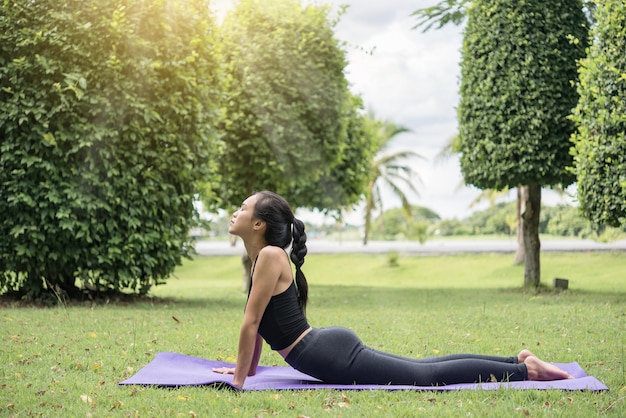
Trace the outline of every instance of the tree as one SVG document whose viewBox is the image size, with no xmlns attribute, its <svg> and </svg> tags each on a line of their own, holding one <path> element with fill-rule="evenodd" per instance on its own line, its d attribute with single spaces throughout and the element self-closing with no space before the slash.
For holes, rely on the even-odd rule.
<svg viewBox="0 0 626 418">
<path fill-rule="evenodd" d="M 485 1 L 474 0 L 468 10 L 468 18 L 462 50 L 460 101 L 458 112 L 461 143 L 461 169 L 466 182 L 480 188 L 501 189 L 522 185 L 521 213 L 526 258 L 525 265 L 524 286 L 535 287 L 540 285 L 540 244 L 538 230 L 542 185 L 571 184 L 575 178 L 567 168 L 572 162 L 569 139 L 574 127 L 567 117 L 579 98 L 571 83 L 577 79 L 576 61 L 584 55 L 584 46 L 587 38 L 586 21 L 580 0 L 565 0 L 547 3 L 536 0 L 520 2 L 507 0 Z"/>
<path fill-rule="evenodd" d="M 381 188 L 385 185 L 399 198 L 406 215 L 410 216 L 410 204 L 407 192 L 410 192 L 417 196 L 419 195 L 416 184 L 420 180 L 418 175 L 408 163 L 410 158 L 422 158 L 419 154 L 408 150 L 390 151 L 389 148 L 394 138 L 401 133 L 410 132 L 407 128 L 400 126 L 388 121 L 377 120 L 371 112 L 368 116 L 366 127 L 367 131 L 377 146 L 378 151 L 376 158 L 372 160 L 369 172 L 369 179 L 365 195 L 364 229 L 363 244 L 367 245 L 371 228 L 373 212 L 377 210 L 383 212 Z"/>
<path fill-rule="evenodd" d="M 96 2 L 69 0 L 62 2 L 0 2 L 0 121 L 0 227 L 0 292 L 37 297 L 54 291 L 58 296 L 81 296 L 81 289 L 147 292 L 152 285 L 162 283 L 192 250 L 188 231 L 196 219 L 193 203 L 196 182 L 207 175 L 214 136 L 210 128 L 215 122 L 217 95 L 217 64 L 213 57 L 213 25 L 206 2 L 200 0 L 172 1 L 103 0 Z"/>
<path fill-rule="evenodd" d="M 609 0 L 598 3 L 596 14 L 597 23 L 592 32 L 592 44 L 589 49 L 587 57 L 581 61 L 579 91 L 580 99 L 572 117 L 578 128 L 573 137 L 575 145 L 575 171 L 578 181 L 578 195 L 582 214 L 598 225 L 626 226 L 626 42 L 626 6 L 623 1 Z"/>
<path fill-rule="evenodd" d="M 335 38 L 327 6 L 303 6 L 296 0 L 263 1 L 255 0 L 242 0 L 226 17 L 222 26 L 222 47 L 225 63 L 225 91 L 222 117 L 219 128 L 223 142 L 223 154 L 220 159 L 221 182 L 216 187 L 219 207 L 228 208 L 237 205 L 254 190 L 271 189 L 285 196 L 294 206 L 324 209 L 337 209 L 357 202 L 363 191 L 373 148 L 367 143 L 368 137 L 360 134 L 359 100 L 350 94 L 344 72 L 346 64 L 345 53 Z"/>
<path fill-rule="evenodd" d="M 471 0 L 444 0 L 431 7 L 416 10 L 412 15 L 419 20 L 414 29 L 422 27 L 424 33 L 434 27 L 438 29 L 450 23 L 458 26 L 465 22 L 467 15 L 467 10 L 471 4 Z M 518 245 L 514 259 L 514 264 L 520 264 L 525 260 L 524 237 L 522 231 L 523 220 L 521 212 L 522 208 L 523 189 L 518 185 L 516 189 L 518 201 L 517 204 L 517 239 Z M 595 22 L 595 11 L 597 6 L 595 1 L 585 0 L 583 4 L 585 12 L 590 22 Z M 444 148 L 441 154 L 444 157 L 454 151 L 452 142 Z M 457 136 L 452 140 L 456 141 Z"/>
</svg>

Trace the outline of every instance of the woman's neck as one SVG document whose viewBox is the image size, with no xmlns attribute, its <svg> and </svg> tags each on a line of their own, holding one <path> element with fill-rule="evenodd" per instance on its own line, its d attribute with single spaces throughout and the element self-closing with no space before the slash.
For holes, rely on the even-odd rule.
<svg viewBox="0 0 626 418">
<path fill-rule="evenodd" d="M 254 240 L 249 242 L 244 241 L 244 245 L 247 254 L 251 261 L 254 263 L 260 252 L 262 248 L 268 245 L 264 240 L 257 240 L 259 241 Z"/>
</svg>

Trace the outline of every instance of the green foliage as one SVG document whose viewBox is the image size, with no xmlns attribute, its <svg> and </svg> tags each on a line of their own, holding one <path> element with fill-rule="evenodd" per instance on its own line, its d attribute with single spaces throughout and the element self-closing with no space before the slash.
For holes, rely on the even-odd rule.
<svg viewBox="0 0 626 418">
<path fill-rule="evenodd" d="M 580 100 L 572 117 L 579 129 L 573 136 L 575 147 L 575 172 L 577 176 L 578 196 L 583 214 L 595 223 L 616 226 L 626 226 L 626 4 L 619 0 L 599 1 L 595 16 L 597 23 L 592 32 L 592 44 L 588 50 L 588 56 L 581 61 L 579 90 Z"/>
<path fill-rule="evenodd" d="M 410 206 L 408 213 L 402 208 L 394 208 L 386 211 L 375 220 L 371 233 L 372 239 L 389 240 L 416 240 L 424 244 L 430 232 L 431 226 L 440 220 L 440 216 L 428 208 L 416 206 Z"/>
<path fill-rule="evenodd" d="M 495 204 L 484 210 L 474 212 L 468 218 L 463 220 L 451 231 L 445 231 L 454 227 L 450 224 L 445 223 L 446 228 L 440 228 L 440 235 L 461 235 L 465 234 L 474 235 L 507 235 L 511 234 L 510 227 L 507 222 L 507 217 L 516 213 L 516 203 L 501 203 Z"/>
<path fill-rule="evenodd" d="M 398 267 L 399 267 L 399 253 L 396 251 L 391 251 L 386 254 L 387 258 L 387 262 L 388 266 L 393 268 Z"/>
<path fill-rule="evenodd" d="M 219 187 L 220 205 L 225 208 L 238 204 L 254 190 L 271 189 L 283 195 L 296 207 L 336 208 L 354 203 L 362 193 L 362 172 L 368 161 L 367 137 L 359 135 L 358 119 L 352 112 L 361 105 L 351 98 L 344 72 L 346 64 L 345 53 L 335 38 L 328 6 L 302 5 L 296 0 L 263 1 L 255 0 L 241 0 L 224 21 L 221 43 L 225 62 L 225 91 L 220 127 L 225 153 L 220 159 L 220 173 L 223 179 Z"/>
<path fill-rule="evenodd" d="M 553 235 L 585 238 L 590 236 L 595 233 L 589 221 L 580 216 L 578 207 L 570 206 L 560 206 L 552 208 L 545 208 L 542 212 L 542 217 L 546 219 L 544 232 Z"/>
<path fill-rule="evenodd" d="M 351 97 L 352 104 L 346 111 L 344 116 L 347 121 L 346 135 L 338 161 L 325 167 L 319 179 L 314 182 L 303 182 L 298 185 L 298 192 L 305 200 L 305 206 L 319 209 L 325 212 L 338 212 L 344 208 L 357 203 L 361 200 L 370 179 L 370 164 L 378 150 L 375 140 L 367 130 L 367 116 L 362 113 L 360 97 Z"/>
<path fill-rule="evenodd" d="M 600 228 L 595 227 L 590 221 L 581 216 L 578 207 L 567 205 L 559 205 L 555 206 L 542 206 L 541 211 L 541 217 L 538 227 L 539 234 L 562 237 L 571 237 L 604 241 L 610 241 L 626 237 L 626 228 L 612 228 L 608 227 Z M 516 202 L 509 203 L 499 203 L 487 209 L 475 212 L 466 219 L 447 219 L 436 223 L 437 234 L 441 236 L 510 235 L 516 231 L 511 227 L 509 219 L 516 216 Z"/>
<path fill-rule="evenodd" d="M 467 8 L 470 7 L 471 0 L 443 0 L 435 5 L 414 11 L 412 15 L 418 19 L 418 23 L 412 29 L 423 28 L 423 32 L 426 32 L 432 28 L 439 29 L 451 23 L 458 26 L 464 22 L 467 16 Z M 595 0 L 584 0 L 583 4 L 586 15 L 591 22 L 595 22 L 595 12 L 597 5 Z"/>
<path fill-rule="evenodd" d="M 445 219 L 438 223 L 436 227 L 435 234 L 443 236 L 466 236 L 475 234 L 471 226 L 465 221 L 454 218 L 455 219 Z"/>
<path fill-rule="evenodd" d="M 574 128 L 572 121 L 567 118 L 579 97 L 571 82 L 577 79 L 576 61 L 583 56 L 587 37 L 586 21 L 580 0 L 543 1 L 539 0 L 475 0 L 470 3 L 462 51 L 459 123 L 461 166 L 465 181 L 480 188 L 500 189 L 532 184 L 552 185 L 557 184 L 570 185 L 575 177 L 565 168 L 572 163 L 569 138 Z"/>
<path fill-rule="evenodd" d="M 3 217 L 0 230 L 0 291 L 36 297 L 47 292 L 77 296 L 81 286 L 96 292 L 129 290 L 144 293 L 153 285 L 161 283 L 191 250 L 188 232 L 195 220 L 193 201 L 196 182 L 207 174 L 213 136 L 209 128 L 215 120 L 216 83 L 217 65 L 213 57 L 213 26 L 206 1 L 104 0 L 89 3 L 82 0 L 21 2 L 7 0 L 0 3 L 0 211 Z"/>
<path fill-rule="evenodd" d="M 464 22 L 467 14 L 466 10 L 471 0 L 442 0 L 442 1 L 433 6 L 416 10 L 411 14 L 418 19 L 418 23 L 412 29 L 423 27 L 423 32 L 428 31 L 436 25 L 436 29 L 439 29 L 448 24 L 451 23 L 457 26 Z"/>
</svg>

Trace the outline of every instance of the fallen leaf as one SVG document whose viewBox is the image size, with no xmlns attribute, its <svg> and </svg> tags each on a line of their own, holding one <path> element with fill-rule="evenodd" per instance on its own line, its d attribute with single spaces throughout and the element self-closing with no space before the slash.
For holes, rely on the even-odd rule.
<svg viewBox="0 0 626 418">
<path fill-rule="evenodd" d="M 122 402 L 118 400 L 118 402 L 117 400 L 109 410 L 111 411 L 115 409 L 123 406 L 123 402 Z"/>
</svg>

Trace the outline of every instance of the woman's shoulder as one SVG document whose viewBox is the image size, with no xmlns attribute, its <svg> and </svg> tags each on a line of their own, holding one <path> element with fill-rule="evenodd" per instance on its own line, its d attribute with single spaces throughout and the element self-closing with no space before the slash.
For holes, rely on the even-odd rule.
<svg viewBox="0 0 626 418">
<path fill-rule="evenodd" d="M 259 253 L 259 257 L 265 257 L 274 259 L 277 258 L 283 258 L 287 255 L 284 249 L 280 248 L 281 247 L 271 245 L 267 245 L 261 249 Z"/>
<path fill-rule="evenodd" d="M 288 268 L 290 269 L 290 262 L 286 252 L 280 247 L 267 245 L 260 250 L 255 266 L 259 266 L 260 269 L 272 271 L 276 272 L 283 271 Z"/>
</svg>

